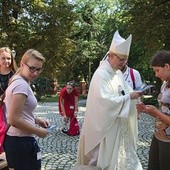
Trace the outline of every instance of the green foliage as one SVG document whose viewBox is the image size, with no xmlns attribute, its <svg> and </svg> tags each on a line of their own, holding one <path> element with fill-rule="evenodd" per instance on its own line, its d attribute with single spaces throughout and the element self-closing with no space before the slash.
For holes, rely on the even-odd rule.
<svg viewBox="0 0 170 170">
<path fill-rule="evenodd" d="M 157 107 L 159 106 L 157 99 L 155 96 L 150 96 L 152 97 L 145 97 L 143 100 L 143 102 L 147 105 L 153 105 Z"/>
<path fill-rule="evenodd" d="M 1 38 L 0 43 L 1 47 L 6 45 L 13 48 L 17 51 L 17 61 L 19 61 L 21 57 L 26 50 L 30 48 L 34 48 L 40 51 L 45 56 L 47 60 L 43 74 L 45 76 L 58 77 L 60 70 L 60 65 L 62 65 L 62 60 L 60 64 L 60 57 L 70 55 L 74 47 L 72 41 L 69 37 L 75 20 L 76 15 L 73 11 L 73 5 L 69 4 L 66 0 L 38 1 L 37 0 L 31 1 L 26 0 L 24 1 L 11 1 L 1 0 L 0 6 L 2 13 L 0 17 L 0 23 L 1 27 L 0 32 Z M 15 18 L 14 15 L 14 9 L 15 11 Z"/>
<path fill-rule="evenodd" d="M 152 69 L 150 67 L 149 60 L 154 53 L 162 49 L 170 49 L 170 34 L 169 30 L 170 24 L 169 20 L 170 8 L 168 1 L 164 0 L 125 0 L 119 0 L 115 1 L 111 0 L 74 0 L 70 1 L 64 0 L 22 0 L 12 1 L 0 0 L 0 37 L 1 35 L 0 46 L 8 46 L 15 49 L 17 53 L 16 60 L 18 62 L 25 51 L 30 48 L 34 48 L 42 52 L 46 59 L 45 67 L 42 76 L 50 78 L 56 78 L 61 82 L 65 82 L 73 79 L 77 82 L 80 82 L 84 78 L 88 84 L 92 75 L 98 66 L 100 61 L 108 50 L 114 33 L 118 29 L 120 33 L 123 37 L 127 37 L 131 32 L 133 39 L 128 64 L 140 71 L 144 80 L 153 82 L 155 80 Z"/>
<path fill-rule="evenodd" d="M 146 60 L 156 52 L 162 49 L 166 49 L 169 50 L 170 48 L 170 39 L 169 30 L 170 24 L 169 20 L 170 10 L 169 2 L 164 0 L 149 0 L 139 1 L 133 0 L 132 0 L 125 1 L 120 1 L 121 7 L 120 7 L 123 12 L 121 16 L 122 21 L 125 22 L 126 28 L 126 32 L 131 32 L 133 35 L 133 39 L 134 43 L 138 43 L 140 41 L 141 46 L 143 50 L 143 55 L 145 60 Z"/>
<path fill-rule="evenodd" d="M 58 102 L 58 95 L 57 94 L 55 95 L 50 95 L 43 97 L 42 97 L 40 101 L 43 102 Z"/>
<path fill-rule="evenodd" d="M 111 6 L 109 1 L 97 1 L 93 0 L 89 1 L 78 1 L 80 0 L 76 1 L 77 7 L 76 5 L 75 10 L 79 16 L 78 21 L 75 22 L 75 30 L 72 37 L 73 37 L 77 47 L 74 54 L 73 55 L 75 60 L 75 64 L 73 70 L 73 77 L 77 77 L 77 81 L 79 81 L 83 79 L 87 82 L 89 82 L 93 73 L 98 66 L 99 62 L 103 55 L 107 52 L 108 48 L 106 43 L 108 32 L 107 33 L 108 29 L 106 31 L 105 29 L 106 23 L 107 25 L 108 16 L 112 16 L 112 14 L 111 10 L 114 6 Z M 114 26 L 111 31 L 109 29 L 109 32 L 113 32 Z"/>
<path fill-rule="evenodd" d="M 42 97 L 45 97 L 49 95 L 53 95 L 54 93 L 54 80 L 52 79 L 50 79 L 46 77 L 40 77 L 38 78 L 32 82 L 32 88 L 35 94 L 35 95 L 39 101 Z"/>
<path fill-rule="evenodd" d="M 126 1 L 122 0 L 119 0 L 120 5 L 118 10 L 119 16 L 119 20 L 124 23 L 124 32 L 127 34 L 132 33 L 133 37 L 133 41 L 129 61 L 129 65 L 139 70 L 143 78 L 143 80 L 152 82 L 152 83 L 156 80 L 157 84 L 156 85 L 158 93 L 161 83 L 162 82 L 156 79 L 150 66 L 150 61 L 153 54 L 160 50 L 165 49 L 170 50 L 170 34 L 169 30 L 170 24 L 169 20 L 170 10 L 169 2 L 165 0 L 143 0 L 145 1 L 137 0 L 130 0 Z"/>
</svg>

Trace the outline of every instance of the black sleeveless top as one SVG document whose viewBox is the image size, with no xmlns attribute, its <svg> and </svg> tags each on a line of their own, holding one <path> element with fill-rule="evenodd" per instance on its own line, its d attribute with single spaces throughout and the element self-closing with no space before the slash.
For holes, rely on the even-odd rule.
<svg viewBox="0 0 170 170">
<path fill-rule="evenodd" d="M 9 79 L 14 75 L 14 72 L 11 71 L 11 72 L 5 75 L 0 74 L 0 96 L 3 94 L 8 86 Z"/>
</svg>

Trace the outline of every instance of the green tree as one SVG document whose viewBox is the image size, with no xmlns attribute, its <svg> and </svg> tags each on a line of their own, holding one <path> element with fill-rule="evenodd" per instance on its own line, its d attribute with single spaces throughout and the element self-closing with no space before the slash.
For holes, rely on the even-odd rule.
<svg viewBox="0 0 170 170">
<path fill-rule="evenodd" d="M 10 1 L 2 0 L 0 4 L 1 11 L 0 19 L 0 23 L 1 27 L 0 32 L 1 38 L 0 43 L 1 47 L 6 45 L 13 48 L 17 51 L 17 58 L 18 62 L 24 52 L 29 48 L 34 48 L 40 51 L 45 57 L 47 61 L 46 62 L 44 71 L 42 74 L 49 77 L 57 77 L 60 72 L 60 65 L 62 65 L 62 59 L 60 64 L 60 59 L 64 56 L 68 57 L 72 50 L 73 46 L 72 40 L 70 38 L 70 32 L 72 32 L 72 27 L 74 23 L 76 14 L 73 11 L 73 5 L 68 3 L 66 0 L 52 0 L 42 1 L 38 0 L 31 1 L 27 0 L 21 1 L 22 0 Z"/>
<path fill-rule="evenodd" d="M 150 60 L 152 55 L 158 51 L 162 50 L 163 49 L 169 50 L 170 48 L 170 34 L 169 30 L 170 26 L 170 21 L 169 17 L 170 13 L 170 8 L 169 1 L 165 0 L 158 0 L 160 1 L 154 0 L 130 0 L 126 1 L 122 0 L 119 0 L 120 3 L 118 13 L 119 11 L 119 19 L 124 23 L 126 27 L 125 32 L 129 32 L 133 34 L 133 44 L 135 47 L 133 51 L 135 51 L 135 55 L 131 56 L 131 65 L 135 66 L 137 60 L 138 62 L 138 67 L 144 78 L 146 80 L 154 81 L 155 80 L 153 74 L 153 73 L 150 68 Z M 157 90 L 159 89 L 161 82 L 157 80 Z"/>
<path fill-rule="evenodd" d="M 72 36 L 76 45 L 76 49 L 74 55 L 73 53 L 74 57 L 75 64 L 73 69 L 74 77 L 78 77 L 80 81 L 83 77 L 87 82 L 89 82 L 92 75 L 94 71 L 95 71 L 99 64 L 99 62 L 106 53 L 108 50 L 108 36 L 109 34 L 109 39 L 111 39 L 113 35 L 113 31 L 115 28 L 115 26 L 113 22 L 112 25 L 113 26 L 111 30 L 109 30 L 109 26 L 107 30 L 105 29 L 108 21 L 108 19 L 113 19 L 114 7 L 112 3 L 106 0 L 104 1 L 99 0 L 99 1 L 92 0 L 88 0 L 82 1 L 77 0 L 75 10 L 79 17 L 79 18 L 75 23 L 75 28 Z M 108 33 L 112 32 L 111 34 Z"/>
</svg>

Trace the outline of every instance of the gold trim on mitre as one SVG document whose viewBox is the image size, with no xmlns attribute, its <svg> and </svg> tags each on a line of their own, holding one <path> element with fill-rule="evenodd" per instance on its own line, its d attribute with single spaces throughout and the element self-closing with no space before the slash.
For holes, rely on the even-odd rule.
<svg viewBox="0 0 170 170">
<path fill-rule="evenodd" d="M 126 59 L 128 58 L 130 50 L 131 43 L 132 39 L 132 35 L 129 35 L 129 36 L 126 40 L 122 37 L 120 35 L 118 31 L 119 30 L 117 30 L 114 35 L 112 41 L 112 43 L 111 43 L 109 51 L 115 54 L 119 57 Z"/>
</svg>

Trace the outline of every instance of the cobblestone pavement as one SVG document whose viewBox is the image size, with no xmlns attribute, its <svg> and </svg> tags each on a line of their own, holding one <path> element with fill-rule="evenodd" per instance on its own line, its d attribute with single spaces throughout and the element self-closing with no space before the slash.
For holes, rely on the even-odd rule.
<svg viewBox="0 0 170 170">
<path fill-rule="evenodd" d="M 37 107 L 35 112 L 36 116 L 40 117 L 44 119 L 48 119 L 52 124 L 56 124 L 57 128 L 53 130 L 51 134 L 48 135 L 48 137 L 42 139 L 37 137 L 37 139 L 42 151 L 42 170 L 70 170 L 72 166 L 74 166 L 76 162 L 77 145 L 78 145 L 79 136 L 73 136 L 75 137 L 67 136 L 67 135 L 60 132 L 61 122 L 61 118 L 58 112 L 58 104 L 57 102 L 47 103 L 42 103 L 40 102 Z M 139 137 L 138 148 L 137 152 L 142 164 L 144 170 L 148 169 L 147 168 L 148 153 L 151 139 L 152 138 L 153 130 L 153 119 L 149 116 L 145 114 L 142 114 L 139 120 Z M 81 129 L 83 121 L 85 110 L 85 101 L 80 101 L 79 104 L 79 112 L 77 117 L 79 122 L 80 127 Z"/>
</svg>

